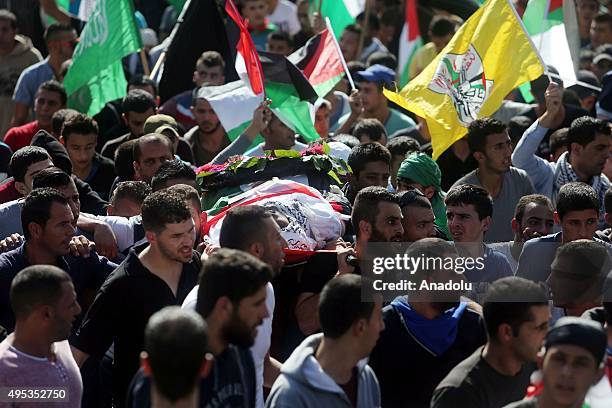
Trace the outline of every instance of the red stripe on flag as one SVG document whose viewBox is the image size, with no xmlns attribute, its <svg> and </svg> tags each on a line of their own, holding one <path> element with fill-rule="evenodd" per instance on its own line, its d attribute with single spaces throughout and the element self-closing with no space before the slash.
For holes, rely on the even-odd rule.
<svg viewBox="0 0 612 408">
<path fill-rule="evenodd" d="M 420 35 L 420 31 L 419 27 L 417 9 L 417 0 L 408 0 L 405 9 L 405 20 L 408 27 L 408 36 L 407 40 L 412 41 L 416 40 Z"/>
<path fill-rule="evenodd" d="M 304 74 L 312 85 L 317 85 L 325 82 L 344 73 L 344 69 L 342 64 L 341 59 L 333 40 L 327 28 L 321 33 L 321 37 L 317 49 L 306 66 L 303 70 Z"/>
<path fill-rule="evenodd" d="M 225 6 L 225 10 L 228 15 L 238 27 L 240 32 L 240 36 L 236 48 L 242 57 L 244 61 L 252 90 L 257 95 L 264 93 L 264 79 L 262 66 L 251 36 L 242 17 L 232 0 L 226 0 Z"/>
<path fill-rule="evenodd" d="M 550 0 L 550 3 L 548 12 L 550 12 L 562 7 L 563 7 L 563 0 Z"/>
</svg>

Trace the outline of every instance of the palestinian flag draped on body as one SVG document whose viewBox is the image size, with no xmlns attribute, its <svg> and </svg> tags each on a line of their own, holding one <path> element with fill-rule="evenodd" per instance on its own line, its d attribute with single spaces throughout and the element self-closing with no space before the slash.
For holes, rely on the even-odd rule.
<svg viewBox="0 0 612 408">
<path fill-rule="evenodd" d="M 573 62 L 566 34 L 564 19 L 564 13 L 563 0 L 530 0 L 526 8 L 523 16 L 523 20 L 525 27 L 541 57 L 545 64 L 554 66 L 559 72 L 564 81 L 564 86 L 570 86 L 575 84 L 576 78 Z"/>
<path fill-rule="evenodd" d="M 139 50 L 142 46 L 140 34 L 136 25 L 133 6 L 130 0 L 98 0 L 84 28 L 73 56 L 73 61 L 64 80 L 64 85 L 69 96 L 69 107 L 92 116 L 98 113 L 108 101 L 120 98 L 126 95 L 127 82 L 123 71 L 122 62 L 123 57 Z"/>
<path fill-rule="evenodd" d="M 318 139 L 311 112 L 311 103 L 317 99 L 317 94 L 302 72 L 284 56 L 276 54 L 261 52 L 261 63 L 265 77 L 265 93 L 272 101 L 270 108 L 277 117 L 286 125 L 309 141 Z M 203 94 L 217 115 L 230 140 L 233 140 L 241 134 L 250 123 L 254 112 L 261 100 L 242 79 L 221 86 L 207 87 L 202 89 Z M 257 139 L 254 144 L 260 143 L 262 139 Z"/>
<path fill-rule="evenodd" d="M 423 41 L 420 33 L 417 10 L 417 0 L 407 0 L 405 7 L 405 18 L 403 27 L 400 36 L 398 59 L 398 76 L 400 86 L 404 86 L 410 81 L 409 72 L 409 68 L 416 53 L 423 45 Z"/>
<path fill-rule="evenodd" d="M 309 39 L 307 43 L 287 58 L 300 69 L 314 88 L 319 97 L 323 98 L 330 92 L 343 77 L 344 73 L 340 52 L 332 33 L 327 28 L 325 30 Z"/>
<path fill-rule="evenodd" d="M 314 0 L 311 4 L 316 12 L 320 6 L 321 13 L 323 17 L 328 17 L 331 21 L 332 28 L 337 38 L 341 36 L 342 32 L 346 26 L 355 23 L 357 17 L 365 8 L 365 0 Z"/>
<path fill-rule="evenodd" d="M 470 123 L 475 119 L 492 115 L 500 106 L 504 98 L 519 85 L 539 77 L 544 71 L 543 65 L 509 0 L 490 0 L 468 19 L 438 56 L 414 79 L 398 93 L 387 90 L 383 93 L 390 100 L 426 119 L 432 141 L 434 160 L 455 142 L 464 136 Z"/>
</svg>

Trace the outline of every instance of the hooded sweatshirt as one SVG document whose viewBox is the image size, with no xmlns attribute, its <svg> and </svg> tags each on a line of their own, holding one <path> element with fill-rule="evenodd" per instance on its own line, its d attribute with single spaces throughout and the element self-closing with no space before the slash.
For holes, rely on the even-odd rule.
<svg viewBox="0 0 612 408">
<path fill-rule="evenodd" d="M 301 343 L 282 366 L 281 373 L 273 385 L 266 403 L 267 408 L 279 408 L 320 407 L 332 408 L 336 407 L 351 408 L 351 403 L 343 390 L 330 376 L 325 373 L 314 355 L 324 335 L 319 333 L 310 336 Z M 378 381 L 373 371 L 367 364 L 367 359 L 363 359 L 357 365 L 357 408 L 375 408 L 381 406 Z"/>
<path fill-rule="evenodd" d="M 3 106 L 0 110 L 0 135 L 4 135 L 9 127 L 14 105 L 12 99 L 13 93 L 18 79 L 22 71 L 26 68 L 41 61 L 42 57 L 39 51 L 31 46 L 31 42 L 28 38 L 20 35 L 15 35 L 15 46 L 11 52 L 6 55 L 0 55 L 0 106 Z"/>
</svg>

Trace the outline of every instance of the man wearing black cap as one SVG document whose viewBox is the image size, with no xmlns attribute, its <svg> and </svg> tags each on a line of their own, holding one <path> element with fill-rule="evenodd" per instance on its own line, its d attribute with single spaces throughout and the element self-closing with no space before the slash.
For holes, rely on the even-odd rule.
<svg viewBox="0 0 612 408">
<path fill-rule="evenodd" d="M 534 398 L 513 403 L 505 408 L 546 408 L 579 407 L 583 406 L 584 399 L 591 386 L 597 384 L 603 376 L 603 359 L 606 348 L 606 335 L 601 326 L 594 322 L 584 319 L 573 317 L 565 317 L 558 320 L 554 327 L 548 331 L 543 349 L 538 356 L 538 361 L 542 374 L 542 385 L 541 392 Z"/>
<path fill-rule="evenodd" d="M 358 112 L 352 112 L 340 118 L 339 123 L 343 124 L 336 132 L 337 134 L 342 133 L 351 133 L 347 131 L 356 123 L 359 118 L 374 118 L 379 120 L 384 126 L 389 136 L 401 130 L 415 128 L 416 124 L 410 117 L 392 108 L 388 107 L 386 98 L 383 94 L 383 89 L 385 86 L 390 87 L 395 79 L 395 72 L 392 70 L 382 65 L 376 64 L 363 71 L 358 71 L 356 75 L 357 86 L 360 91 L 360 95 L 363 106 L 363 111 L 360 115 Z"/>
</svg>

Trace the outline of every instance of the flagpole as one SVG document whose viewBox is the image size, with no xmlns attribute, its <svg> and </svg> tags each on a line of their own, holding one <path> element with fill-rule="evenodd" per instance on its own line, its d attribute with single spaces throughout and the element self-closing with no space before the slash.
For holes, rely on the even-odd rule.
<svg viewBox="0 0 612 408">
<path fill-rule="evenodd" d="M 365 2 L 365 7 L 364 20 L 361 27 L 362 31 L 360 36 L 358 45 L 356 58 L 359 59 L 363 50 L 365 40 L 366 32 L 368 28 L 369 24 L 369 19 L 371 11 L 371 5 L 370 7 L 371 1 L 367 0 Z"/>
<path fill-rule="evenodd" d="M 327 29 L 332 38 L 337 51 L 340 57 L 341 62 L 352 90 L 356 89 L 354 82 L 347 65 L 344 57 L 341 50 L 338 42 L 333 31 L 329 17 L 326 17 L 325 20 Z"/>
<path fill-rule="evenodd" d="M 145 51 L 142 47 L 139 53 L 141 61 L 143 67 L 143 71 L 144 75 L 149 77 L 151 79 L 150 72 L 151 74 L 148 60 L 146 56 Z"/>
</svg>

